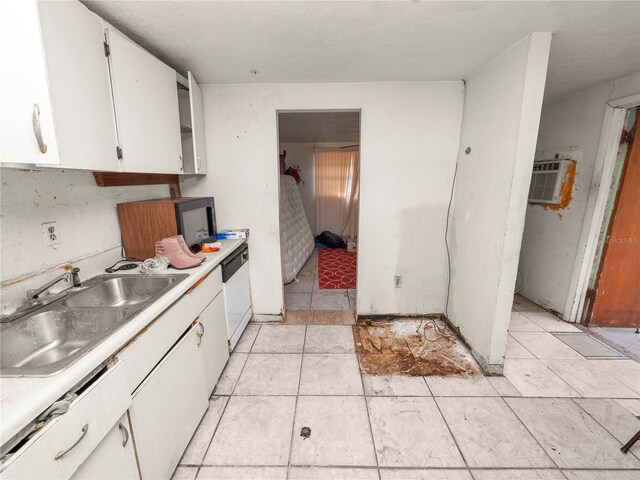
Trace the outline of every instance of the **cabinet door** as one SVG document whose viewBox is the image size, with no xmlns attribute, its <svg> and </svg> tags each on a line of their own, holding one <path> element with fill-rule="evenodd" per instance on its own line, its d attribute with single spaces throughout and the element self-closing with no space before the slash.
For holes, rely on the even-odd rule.
<svg viewBox="0 0 640 480">
<path fill-rule="evenodd" d="M 190 99 L 191 123 L 193 143 L 194 153 L 195 173 L 202 174 L 206 174 L 207 168 L 206 157 L 205 134 L 203 101 L 201 92 L 192 73 L 188 71 L 188 76 Z"/>
<path fill-rule="evenodd" d="M 107 58 L 104 47 L 104 30 L 102 22 L 78 1 L 59 2 L 42 1 L 38 3 L 44 47 L 60 163 L 64 168 L 115 171 L 120 171 L 120 164 L 116 151 L 117 143 Z"/>
<path fill-rule="evenodd" d="M 224 295 L 220 292 L 216 297 L 205 309 L 199 317 L 201 342 L 201 348 L 204 361 L 207 389 L 207 393 L 211 394 L 229 357 L 229 352 L 227 328 L 225 318 L 225 314 Z"/>
<path fill-rule="evenodd" d="M 42 43 L 36 0 L 24 0 L 17 2 L 0 2 L 0 46 L 2 54 L 0 74 L 2 83 L 1 94 L 1 163 L 20 163 L 50 165 L 55 165 L 59 163 Z M 40 148 L 37 135 L 41 138 L 42 148 Z"/>
<path fill-rule="evenodd" d="M 2 479 L 58 479 L 71 477 L 87 459 L 131 405 L 131 395 L 127 385 L 121 361 L 99 374 L 89 386 L 71 403 L 67 412 L 51 419 L 39 430 L 3 465 Z"/>
<path fill-rule="evenodd" d="M 153 173 L 180 173 L 183 167 L 182 160 L 178 99 L 175 71 L 110 27 L 106 29 L 110 51 L 111 76 L 116 116 L 118 137 L 123 156 L 124 170 L 128 172 Z"/>
<path fill-rule="evenodd" d="M 196 334 L 198 325 L 191 327 L 185 335 L 158 365 L 135 393 L 130 410 L 131 423 L 142 477 L 146 479 L 170 478 L 208 406 L 208 393 L 206 389 L 205 377 L 199 338 Z"/>
<path fill-rule="evenodd" d="M 133 442 L 130 432 L 128 417 L 126 412 L 96 448 L 79 468 L 71 478 L 75 480 L 90 479 L 111 480 L 140 479 L 139 475 Z"/>
</svg>

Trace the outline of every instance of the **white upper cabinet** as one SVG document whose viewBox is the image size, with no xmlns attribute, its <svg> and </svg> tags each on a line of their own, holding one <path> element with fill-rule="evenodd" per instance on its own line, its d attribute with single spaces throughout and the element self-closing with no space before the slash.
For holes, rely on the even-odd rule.
<svg viewBox="0 0 640 480">
<path fill-rule="evenodd" d="M 191 122 L 194 148 L 195 168 L 195 173 L 202 174 L 206 174 L 206 157 L 205 136 L 203 102 L 201 92 L 192 73 L 188 71 L 188 79 L 190 98 Z"/>
<path fill-rule="evenodd" d="M 113 112 L 108 65 L 104 47 L 104 28 L 102 22 L 79 2 L 60 2 L 42 1 L 38 3 L 55 127 L 61 166 L 66 168 L 114 171 L 121 170 L 116 150 L 117 143 Z"/>
<path fill-rule="evenodd" d="M 206 174 L 206 158 L 204 135 L 204 117 L 201 92 L 191 72 L 188 72 L 188 79 L 177 74 L 177 90 L 179 105 L 180 125 L 182 148 L 182 157 L 184 161 L 184 166 L 183 173 L 188 174 Z"/>
<path fill-rule="evenodd" d="M 22 0 L 0 2 L 1 100 L 1 163 L 8 166 L 25 164 L 97 171 L 180 174 L 206 173 L 203 107 L 200 91 L 192 75 L 182 81 L 183 90 L 179 92 L 176 72 L 92 13 L 79 1 L 49 1 Z"/>
<path fill-rule="evenodd" d="M 45 63 L 36 2 L 26 0 L 15 2 L 0 2 L 0 17 L 1 79 L 1 159 L 1 163 L 21 163 L 55 165 L 59 162 Z"/>
<path fill-rule="evenodd" d="M 125 172 L 182 174 L 183 166 L 178 101 L 176 86 L 176 72 L 149 53 L 132 42 L 116 30 L 110 27 L 106 29 L 110 53 L 111 75 L 119 144 L 122 151 Z"/>
</svg>

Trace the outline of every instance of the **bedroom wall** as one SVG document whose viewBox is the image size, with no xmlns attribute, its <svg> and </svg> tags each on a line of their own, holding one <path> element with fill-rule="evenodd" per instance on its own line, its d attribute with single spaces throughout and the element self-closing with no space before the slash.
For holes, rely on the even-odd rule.
<svg viewBox="0 0 640 480">
<path fill-rule="evenodd" d="M 451 289 L 447 315 L 471 344 L 473 353 L 486 372 L 501 373 L 505 350 L 528 193 L 545 83 L 551 36 L 547 33 L 535 33 L 523 39 L 466 80 L 466 89 L 458 166 L 451 220 Z"/>
<path fill-rule="evenodd" d="M 251 270 L 253 310 L 259 315 L 279 315 L 283 305 L 278 223 L 278 145 L 276 111 L 315 109 L 361 110 L 361 213 L 358 270 L 358 314 L 368 314 L 441 312 L 443 308 L 446 273 L 446 257 L 443 242 L 447 204 L 459 142 L 463 96 L 462 81 L 445 82 L 366 83 L 350 84 L 284 84 L 202 85 L 203 92 L 209 174 L 203 179 L 192 178 L 183 182 L 183 193 L 190 195 L 215 195 L 219 227 L 250 227 Z M 394 289 L 394 275 L 403 275 L 403 288 Z"/>
<path fill-rule="evenodd" d="M 520 259 L 520 271 L 522 275 L 522 295 L 540 305 L 559 312 L 565 320 L 577 321 L 570 317 L 580 271 L 585 258 L 587 220 L 592 219 L 589 207 L 601 181 L 594 177 L 596 158 L 607 102 L 640 93 L 640 73 L 578 91 L 545 104 L 543 108 L 535 156 L 541 159 L 552 158 L 557 153 L 577 160 L 575 181 L 572 192 L 572 200 L 566 208 L 559 210 L 545 209 L 538 205 L 528 205 Z"/>
<path fill-rule="evenodd" d="M 315 179 L 314 156 L 314 143 L 281 143 L 279 149 L 280 153 L 285 149 L 287 153 L 286 160 L 286 166 L 300 166 L 303 183 L 298 184 L 299 189 L 302 201 L 308 221 L 314 236 L 318 233 L 315 230 Z"/>
</svg>

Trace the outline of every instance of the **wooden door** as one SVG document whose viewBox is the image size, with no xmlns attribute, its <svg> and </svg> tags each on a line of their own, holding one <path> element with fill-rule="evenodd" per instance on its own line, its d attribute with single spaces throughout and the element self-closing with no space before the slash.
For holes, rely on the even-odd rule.
<svg viewBox="0 0 640 480">
<path fill-rule="evenodd" d="M 107 57 L 104 48 L 104 30 L 102 22 L 79 2 L 53 2 L 46 1 L 38 3 L 58 147 L 61 167 L 99 171 L 120 171 L 120 165 L 116 150 L 117 141 Z"/>
<path fill-rule="evenodd" d="M 631 140 L 628 146 L 627 155 L 610 222 L 597 279 L 595 298 L 590 325 L 595 326 L 628 327 L 640 327 L 640 140 L 638 136 L 638 120 L 637 115 L 634 126 L 627 135 Z"/>
<path fill-rule="evenodd" d="M 110 52 L 111 75 L 116 116 L 118 137 L 123 156 L 124 170 L 128 172 L 149 173 L 181 173 L 183 168 L 176 72 L 149 53 L 112 28 L 106 28 Z"/>
</svg>

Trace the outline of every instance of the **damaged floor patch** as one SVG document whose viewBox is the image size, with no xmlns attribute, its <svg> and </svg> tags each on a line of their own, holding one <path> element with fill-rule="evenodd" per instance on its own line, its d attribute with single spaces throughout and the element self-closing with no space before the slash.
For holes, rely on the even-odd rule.
<svg viewBox="0 0 640 480">
<path fill-rule="evenodd" d="M 440 376 L 471 376 L 480 374 L 479 366 L 465 347 L 454 335 L 444 336 L 437 333 L 434 324 L 438 331 L 444 331 L 446 327 L 440 320 L 426 319 L 410 319 L 379 322 L 375 322 L 369 325 L 364 323 L 353 326 L 357 354 L 362 373 L 371 375 Z"/>
</svg>

